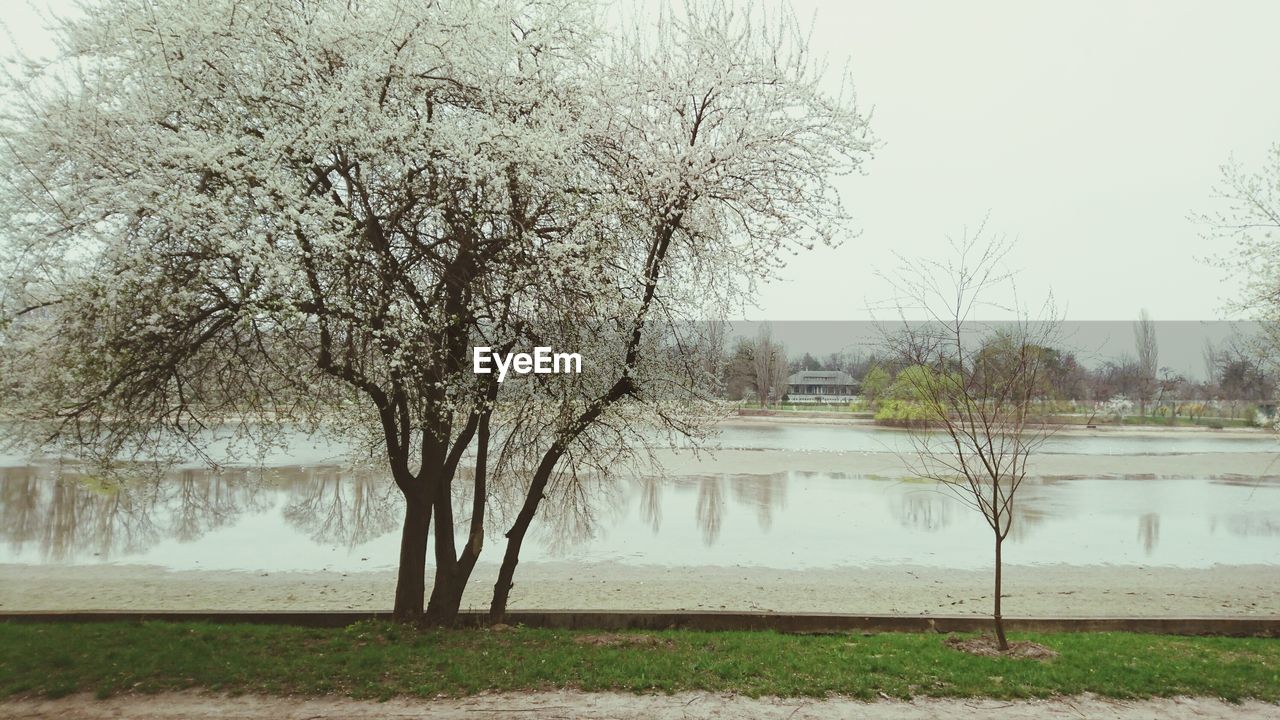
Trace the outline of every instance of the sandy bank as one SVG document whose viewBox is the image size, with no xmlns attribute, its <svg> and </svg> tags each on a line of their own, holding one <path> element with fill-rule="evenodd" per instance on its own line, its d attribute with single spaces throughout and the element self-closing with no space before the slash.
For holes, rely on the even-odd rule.
<svg viewBox="0 0 1280 720">
<path fill-rule="evenodd" d="M 665 567 L 613 564 L 529 563 L 520 565 L 512 598 L 512 609 L 717 610 L 899 614 L 986 614 L 991 596 L 989 572 L 913 566 L 787 570 L 752 567 Z M 305 572 L 275 573 L 175 571 L 139 565 L 39 566 L 0 565 L 0 610 L 389 610 L 396 579 L 391 571 L 348 573 Z M 1006 566 L 1005 613 L 1010 616 L 1225 616 L 1280 615 L 1280 566 L 1221 566 L 1205 569 L 1103 566 Z M 466 608 L 486 609 L 497 569 L 492 564 L 478 566 L 463 601 Z"/>
</svg>

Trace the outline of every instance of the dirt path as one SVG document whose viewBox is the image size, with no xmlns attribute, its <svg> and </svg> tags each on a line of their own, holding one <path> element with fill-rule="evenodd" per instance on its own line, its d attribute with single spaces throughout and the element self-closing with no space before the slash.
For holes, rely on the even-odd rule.
<svg viewBox="0 0 1280 720">
<path fill-rule="evenodd" d="M 638 695 L 565 691 L 484 695 L 470 698 L 425 700 L 394 699 L 384 703 L 336 698 L 299 699 L 244 696 L 232 698 L 184 692 L 147 696 L 126 696 L 97 701 L 88 695 L 52 700 L 25 700 L 0 703 L 0 718 L 79 720 L 114 718 L 122 720 L 227 720 L 240 719 L 287 720 L 428 718 L 438 720 L 493 718 L 540 720 L 571 718 L 626 720 L 685 720 L 732 718 L 795 720 L 827 718 L 903 720 L 999 718 L 1009 720 L 1050 718 L 1147 719 L 1273 718 L 1280 712 L 1278 706 L 1255 702 L 1232 705 L 1216 699 L 1179 698 L 1124 702 L 1087 697 L 1008 702 L 988 700 L 933 700 L 865 702 L 841 698 L 822 700 L 807 699 L 751 698 L 700 693 L 665 695 Z"/>
</svg>

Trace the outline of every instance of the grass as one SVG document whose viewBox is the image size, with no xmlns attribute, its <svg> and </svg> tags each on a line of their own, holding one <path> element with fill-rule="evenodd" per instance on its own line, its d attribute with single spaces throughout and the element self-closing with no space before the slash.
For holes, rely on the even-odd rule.
<svg viewBox="0 0 1280 720">
<path fill-rule="evenodd" d="M 418 630 L 385 623 L 362 623 L 340 630 L 240 624 L 168 623 L 0 624 L 0 698 L 17 695 L 60 696 L 85 690 L 103 697 L 122 692 L 147 693 L 188 688 L 281 695 L 339 694 L 363 698 L 458 696 L 486 691 L 561 688 L 650 692 L 693 690 L 786 696 L 846 695 L 860 698 L 928 696 L 1014 698 L 1092 693 L 1119 699 L 1182 695 L 1280 701 L 1280 640 L 1182 637 L 1129 634 L 1019 634 L 1015 639 L 1036 641 L 1062 653 L 1048 662 L 971 656 L 946 647 L 936 634 L 795 636 L 768 632 L 668 632 L 611 634 L 519 628 L 503 632 L 484 630 Z"/>
</svg>

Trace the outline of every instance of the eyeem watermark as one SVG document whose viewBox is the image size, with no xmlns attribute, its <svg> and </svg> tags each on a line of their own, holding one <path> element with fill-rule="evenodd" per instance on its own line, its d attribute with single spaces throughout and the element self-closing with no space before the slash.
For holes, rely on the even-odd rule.
<svg viewBox="0 0 1280 720">
<path fill-rule="evenodd" d="M 581 373 L 582 360 L 579 353 L 554 353 L 550 347 L 535 347 L 532 354 L 511 352 L 505 356 L 498 352 L 494 352 L 490 346 L 473 347 L 473 369 L 476 374 L 491 374 L 496 369 L 498 382 L 502 382 L 509 370 L 518 374 L 540 374 Z"/>
</svg>

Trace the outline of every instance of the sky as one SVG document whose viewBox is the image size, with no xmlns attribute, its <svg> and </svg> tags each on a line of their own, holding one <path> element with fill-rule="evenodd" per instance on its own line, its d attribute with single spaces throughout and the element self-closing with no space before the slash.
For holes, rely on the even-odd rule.
<svg viewBox="0 0 1280 720">
<path fill-rule="evenodd" d="M 965 2 L 925 1 L 877 2 L 798 0 L 794 5 L 800 18 L 815 18 L 812 47 L 837 66 L 847 61 L 863 104 L 874 109 L 872 128 L 883 143 L 864 175 L 843 183 L 845 201 L 863 232 L 836 250 L 818 250 L 793 259 L 782 281 L 762 291 L 757 319 L 856 319 L 868 317 L 866 306 L 893 294 L 873 272 L 894 267 L 893 250 L 912 258 L 946 252 L 946 237 L 976 226 L 989 212 L 988 229 L 1007 234 L 1016 242 L 1009 263 L 1018 274 L 1020 291 L 1030 295 L 1050 288 L 1071 320 L 1129 320 L 1145 306 L 1157 321 L 1219 319 L 1239 284 L 1205 260 L 1231 248 L 1207 243 L 1189 215 L 1216 207 L 1213 189 L 1222 164 L 1234 158 L 1256 168 L 1270 144 L 1280 142 L 1280 92 L 1275 92 L 1280 49 L 1273 32 L 1280 26 L 1280 3 L 1175 1 Z"/>
<path fill-rule="evenodd" d="M 895 251 L 911 258 L 948 252 L 948 235 L 961 235 L 988 217 L 987 229 L 1014 239 L 1009 263 L 1023 295 L 1036 298 L 1051 290 L 1069 321 L 1133 320 L 1144 306 L 1158 322 L 1222 319 L 1239 283 L 1207 261 L 1231 247 L 1207 242 L 1190 215 L 1214 209 L 1219 167 L 1234 157 L 1247 168 L 1259 165 L 1268 146 L 1280 141 L 1280 92 L 1275 91 L 1280 48 L 1273 35 L 1280 24 L 1280 3 L 1272 1 L 1072 0 L 1065 2 L 910 0 L 869 2 L 858 0 L 793 0 L 796 15 L 813 27 L 811 48 L 837 70 L 847 65 L 880 144 L 864 175 L 842 178 L 839 186 L 857 232 L 836 249 L 819 248 L 793 258 L 779 280 L 763 287 L 747 320 L 862 320 L 894 293 L 876 272 L 893 270 Z M 10 36 L 0 38 L 0 53 L 14 42 L 27 51 L 48 52 L 48 36 L 35 9 L 64 10 L 72 0 L 6 0 L 1 11 Z"/>
</svg>

